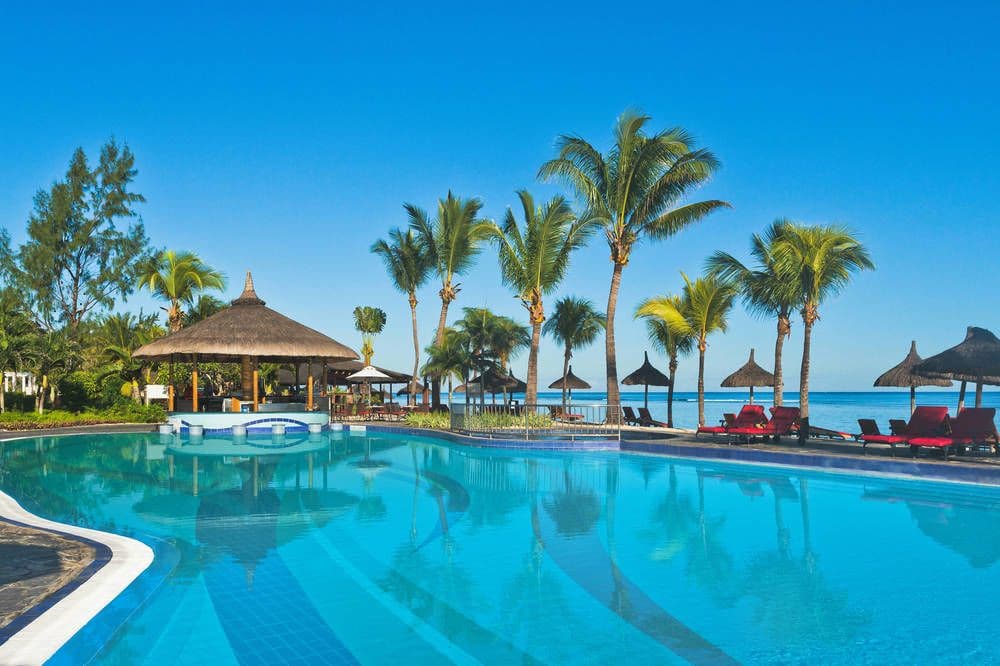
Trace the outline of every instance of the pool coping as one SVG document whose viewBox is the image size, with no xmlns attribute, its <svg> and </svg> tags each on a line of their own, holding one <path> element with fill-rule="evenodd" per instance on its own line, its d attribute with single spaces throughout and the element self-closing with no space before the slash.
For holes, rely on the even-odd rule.
<svg viewBox="0 0 1000 666">
<path fill-rule="evenodd" d="M 11 624 L 18 627 L 0 646 L 0 664 L 41 664 L 53 656 L 57 651 L 133 582 L 153 562 L 153 551 L 149 546 L 131 538 L 112 533 L 61 523 L 43 518 L 26 510 L 12 497 L 0 490 L 0 518 L 31 528 L 49 532 L 95 545 L 96 557 L 76 578 L 14 619 Z M 20 430 L 17 437 L 4 438 L 4 442 L 42 436 L 31 430 L 29 435 Z M 78 435 L 86 432 L 60 433 L 60 435 Z M 32 619 L 22 626 L 25 615 Z M 115 428 L 111 433 L 127 431 Z"/>
</svg>

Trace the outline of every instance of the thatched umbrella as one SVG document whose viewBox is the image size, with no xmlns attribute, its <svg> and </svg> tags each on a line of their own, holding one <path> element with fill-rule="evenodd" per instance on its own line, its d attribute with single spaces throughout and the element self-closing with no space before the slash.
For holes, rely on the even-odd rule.
<svg viewBox="0 0 1000 666">
<path fill-rule="evenodd" d="M 585 390 L 591 388 L 591 385 L 575 375 L 572 370 L 572 366 L 569 367 L 567 374 L 551 383 L 548 388 L 553 389 L 559 389 L 563 391 L 568 391 L 568 395 L 570 400 L 572 399 L 572 389 L 578 389 Z"/>
<path fill-rule="evenodd" d="M 965 340 L 957 345 L 925 360 L 916 366 L 915 371 L 923 376 L 957 380 L 961 381 L 959 403 L 959 410 L 963 407 L 967 382 L 976 382 L 976 408 L 981 406 L 983 384 L 1000 385 L 1000 340 L 989 330 L 976 327 L 968 327 Z"/>
<path fill-rule="evenodd" d="M 755 350 L 751 348 L 748 362 L 723 380 L 720 386 L 726 388 L 749 387 L 749 403 L 754 404 L 754 386 L 775 386 L 775 375 L 757 364 L 754 358 Z"/>
<path fill-rule="evenodd" d="M 670 379 L 663 373 L 655 368 L 648 360 L 648 352 L 644 352 L 644 364 L 624 378 L 621 382 L 624 385 L 644 385 L 644 407 L 648 409 L 648 388 L 650 385 L 655 386 L 670 386 Z"/>
<path fill-rule="evenodd" d="M 156 361 L 173 361 L 175 357 L 191 360 L 194 365 L 193 379 L 195 402 L 194 406 L 197 411 L 197 361 L 240 362 L 243 368 L 242 384 L 244 397 L 253 393 L 256 406 L 257 380 L 256 364 L 260 362 L 286 363 L 305 359 L 322 362 L 338 361 L 358 358 L 358 354 L 348 347 L 317 331 L 268 308 L 255 292 L 252 276 L 248 270 L 243 292 L 230 306 L 201 321 L 142 346 L 133 353 L 133 357 Z"/>
<path fill-rule="evenodd" d="M 409 395 L 409 386 L 408 384 L 395 393 L 399 396 Z M 415 387 L 415 393 L 418 394 L 422 393 L 425 389 L 424 385 L 418 381 Z"/>
<path fill-rule="evenodd" d="M 910 398 L 911 414 L 915 411 L 916 403 L 915 389 L 919 386 L 936 386 L 947 387 L 952 386 L 952 381 L 946 378 L 928 377 L 918 374 L 915 369 L 923 360 L 917 353 L 915 341 L 911 341 L 911 347 L 909 352 L 902 362 L 887 371 L 877 378 L 873 385 L 877 387 L 910 387 Z"/>
<path fill-rule="evenodd" d="M 525 392 L 527 387 L 525 382 L 515 377 L 509 372 L 506 376 L 494 368 L 489 368 L 479 376 L 472 379 L 466 384 L 461 385 L 455 389 L 455 392 L 469 391 L 469 395 L 481 395 L 488 392 L 494 396 L 498 393 L 512 394 Z"/>
</svg>

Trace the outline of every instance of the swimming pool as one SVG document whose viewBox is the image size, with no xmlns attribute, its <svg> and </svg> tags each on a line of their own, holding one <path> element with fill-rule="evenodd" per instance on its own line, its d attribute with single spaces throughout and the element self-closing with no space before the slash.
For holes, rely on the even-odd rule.
<svg viewBox="0 0 1000 666">
<path fill-rule="evenodd" d="M 153 565 L 53 657 L 53 663 L 244 664 L 313 663 L 511 663 L 981 663 L 1000 660 L 996 610 L 1000 584 L 1000 490 L 986 487 L 855 476 L 612 452 L 518 452 L 471 448 L 413 435 L 326 433 L 278 438 L 205 438 L 200 444 L 171 436 L 132 434 L 40 438 L 0 443 L 0 488 L 42 517 L 129 535 L 150 545 L 157 555 Z"/>
</svg>

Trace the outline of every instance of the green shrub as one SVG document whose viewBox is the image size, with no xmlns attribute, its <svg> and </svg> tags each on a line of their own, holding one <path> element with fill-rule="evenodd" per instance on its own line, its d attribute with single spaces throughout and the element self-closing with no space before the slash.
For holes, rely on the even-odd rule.
<svg viewBox="0 0 1000 666">
<path fill-rule="evenodd" d="M 430 413 L 423 413 L 415 412 L 407 415 L 405 419 L 405 424 L 413 427 L 439 429 L 445 430 L 450 427 L 450 414 L 440 412 Z"/>
<path fill-rule="evenodd" d="M 62 408 L 71 412 L 78 412 L 90 407 L 96 407 L 101 405 L 100 389 L 96 376 L 92 373 L 81 371 L 75 371 L 60 379 L 58 386 L 60 397 L 60 404 Z"/>
<path fill-rule="evenodd" d="M 35 396 L 26 394 L 19 392 L 6 392 L 4 395 L 5 406 L 7 410 L 14 411 L 33 411 Z"/>
<path fill-rule="evenodd" d="M 89 410 L 77 413 L 60 410 L 48 411 L 40 415 L 34 412 L 16 412 L 10 411 L 0 414 L 0 428 L 11 430 L 27 430 L 47 428 L 118 423 L 157 423 L 165 421 L 167 415 L 159 405 L 144 406 L 131 402 L 119 404 L 105 410 Z"/>
<path fill-rule="evenodd" d="M 525 427 L 532 429 L 544 429 L 551 428 L 553 422 L 551 416 L 545 414 L 531 413 L 516 415 L 508 413 L 487 412 L 479 414 L 471 414 L 465 417 L 464 427 L 469 430 L 525 429 Z"/>
</svg>

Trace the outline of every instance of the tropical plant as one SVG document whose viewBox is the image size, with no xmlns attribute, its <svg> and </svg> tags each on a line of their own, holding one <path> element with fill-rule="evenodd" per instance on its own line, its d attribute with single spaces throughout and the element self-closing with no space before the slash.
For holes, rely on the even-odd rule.
<svg viewBox="0 0 1000 666">
<path fill-rule="evenodd" d="M 471 348 L 471 340 L 466 332 L 446 327 L 441 344 L 432 344 L 425 350 L 427 359 L 421 371 L 426 375 L 444 378 L 448 380 L 448 399 L 450 407 L 452 401 L 453 387 L 452 380 L 457 379 L 463 382 L 467 383 L 470 373 L 475 367 L 473 354 Z M 468 403 L 469 392 L 465 391 L 465 402 Z"/>
<path fill-rule="evenodd" d="M 196 301 L 193 302 L 184 314 L 184 320 L 187 326 L 201 321 L 219 312 L 228 307 L 227 302 L 208 294 L 201 294 Z"/>
<path fill-rule="evenodd" d="M 590 300 L 571 296 L 566 296 L 556 301 L 552 315 L 544 324 L 542 332 L 564 347 L 562 403 L 565 407 L 567 400 L 567 387 L 565 381 L 574 350 L 582 348 L 593 343 L 604 329 L 606 324 L 606 315 L 598 311 Z"/>
<path fill-rule="evenodd" d="M 29 363 L 32 355 L 32 339 L 36 332 L 35 326 L 23 305 L 12 290 L 4 290 L 0 295 L 0 413 L 7 411 L 2 383 L 4 371 L 20 371 Z"/>
<path fill-rule="evenodd" d="M 483 204 L 478 198 L 463 199 L 455 196 L 449 191 L 447 197 L 439 200 L 436 217 L 432 220 L 425 211 L 411 204 L 403 204 L 408 214 L 410 226 L 417 235 L 428 253 L 434 271 L 440 280 L 441 309 L 434 344 L 439 345 L 443 342 L 449 305 L 456 299 L 461 284 L 454 282 L 455 277 L 464 274 L 472 265 L 480 250 L 481 243 L 489 237 L 490 225 L 478 216 Z M 432 405 L 437 408 L 440 404 L 440 381 L 435 377 L 432 386 Z"/>
<path fill-rule="evenodd" d="M 45 331 L 31 338 L 30 368 L 39 381 L 36 397 L 36 412 L 43 414 L 47 395 L 51 393 L 53 398 L 59 380 L 63 374 L 74 369 L 80 360 L 80 346 L 72 335 L 73 331 L 67 327 L 60 330 Z"/>
<path fill-rule="evenodd" d="M 156 258 L 148 262 L 141 274 L 139 288 L 148 288 L 153 295 L 168 303 L 168 306 L 163 308 L 167 314 L 169 330 L 175 332 L 181 329 L 184 323 L 182 305 L 193 305 L 200 292 L 212 289 L 222 291 L 225 287 L 224 275 L 209 266 L 195 253 L 183 251 L 165 250 Z"/>
<path fill-rule="evenodd" d="M 689 330 L 678 330 L 670 326 L 666 320 L 655 316 L 645 315 L 645 319 L 648 337 L 655 348 L 665 354 L 668 358 L 668 370 L 669 384 L 667 388 L 667 427 L 673 427 L 673 419 L 672 406 L 674 395 L 676 373 L 679 363 L 679 356 L 690 352 L 695 347 L 695 338 Z M 670 303 L 678 311 L 682 311 L 684 306 L 683 297 L 676 295 L 667 295 L 660 298 Z"/>
<path fill-rule="evenodd" d="M 353 312 L 355 329 L 360 332 L 362 336 L 361 352 L 363 357 L 365 366 L 371 365 L 372 358 L 374 354 L 374 338 L 383 331 L 387 320 L 386 313 L 379 308 L 368 306 L 356 306 Z"/>
<path fill-rule="evenodd" d="M 520 350 L 529 346 L 531 338 L 528 328 L 509 317 L 497 315 L 486 308 L 473 308 L 465 307 L 463 311 L 463 317 L 454 323 L 454 328 L 468 337 L 472 366 L 480 375 L 491 370 L 503 374 L 507 372 L 509 359 Z M 485 390 L 480 393 L 481 400 L 485 403 Z M 505 387 L 503 393 L 505 403 L 507 399 L 507 392 Z"/>
<path fill-rule="evenodd" d="M 801 293 L 796 276 L 782 273 L 775 257 L 777 244 L 783 232 L 792 223 L 786 219 L 776 219 L 763 234 L 753 234 L 751 238 L 751 255 L 754 261 L 753 266 L 747 266 L 729 253 L 717 251 L 707 261 L 708 272 L 736 285 L 749 312 L 754 315 L 777 318 L 777 332 L 774 355 L 774 406 L 781 406 L 783 401 L 784 380 L 783 375 L 783 343 L 791 334 L 791 313 L 801 306 Z"/>
<path fill-rule="evenodd" d="M 146 315 L 140 312 L 138 316 L 128 313 L 117 313 L 108 315 L 102 319 L 95 333 L 96 340 L 101 349 L 101 354 L 104 366 L 100 379 L 112 376 L 129 385 L 129 395 L 133 401 L 140 402 L 140 387 L 148 383 L 150 366 L 133 358 L 133 352 L 141 346 L 164 334 L 163 329 L 157 324 L 155 315 Z"/>
<path fill-rule="evenodd" d="M 643 130 L 650 117 L 626 110 L 618 119 L 615 129 L 615 144 L 606 155 L 579 136 L 562 136 L 558 141 L 558 156 L 542 165 L 538 176 L 544 180 L 559 179 L 573 187 L 587 206 L 587 216 L 594 218 L 604 228 L 613 267 L 606 314 L 606 373 L 609 404 L 618 404 L 620 400 L 616 356 L 614 320 L 622 272 L 629 261 L 633 245 L 644 237 L 654 240 L 664 240 L 729 203 L 717 200 L 682 203 L 688 193 L 706 182 L 719 166 L 716 157 L 707 149 L 695 149 L 693 138 L 682 128 L 673 128 L 649 135 Z"/>
<path fill-rule="evenodd" d="M 572 251 L 582 246 L 594 229 L 596 220 L 587 217 L 577 218 L 563 197 L 557 196 L 541 206 L 536 206 L 528 191 L 520 190 L 518 194 L 524 219 L 524 230 L 520 227 L 512 210 L 508 208 L 502 226 L 492 225 L 492 235 L 497 247 L 502 279 L 514 291 L 528 312 L 531 334 L 528 362 L 525 402 L 530 405 L 537 403 L 538 377 L 538 354 L 542 326 L 545 320 L 543 296 L 552 292 L 564 278 Z"/>
<path fill-rule="evenodd" d="M 819 307 L 828 298 L 840 292 L 849 282 L 853 274 L 862 270 L 871 270 L 875 267 L 866 248 L 844 227 L 833 225 L 809 225 L 787 224 L 774 248 L 775 261 L 780 273 L 792 276 L 797 287 L 803 323 L 803 346 L 800 376 L 800 441 L 804 442 L 809 433 L 809 383 L 812 328 L 820 318 Z"/>
<path fill-rule="evenodd" d="M 682 273 L 685 284 L 682 297 L 679 301 L 675 297 L 667 296 L 652 297 L 641 303 L 636 312 L 637 316 L 660 320 L 673 332 L 680 336 L 691 337 L 699 352 L 698 385 L 698 426 L 704 425 L 704 374 L 707 339 L 711 333 L 727 331 L 727 316 L 738 294 L 735 285 L 714 276 L 700 277 L 693 281 Z"/>
<path fill-rule="evenodd" d="M 411 405 L 416 403 L 416 388 L 418 381 L 420 353 L 417 320 L 417 301 L 416 292 L 428 279 L 432 265 L 431 256 L 427 246 L 421 242 L 411 229 L 404 232 L 399 229 L 391 229 L 388 241 L 380 239 L 372 246 L 371 251 L 381 257 L 394 287 L 407 295 L 411 313 L 412 333 L 414 356 L 413 372 L 407 399 Z"/>
</svg>

